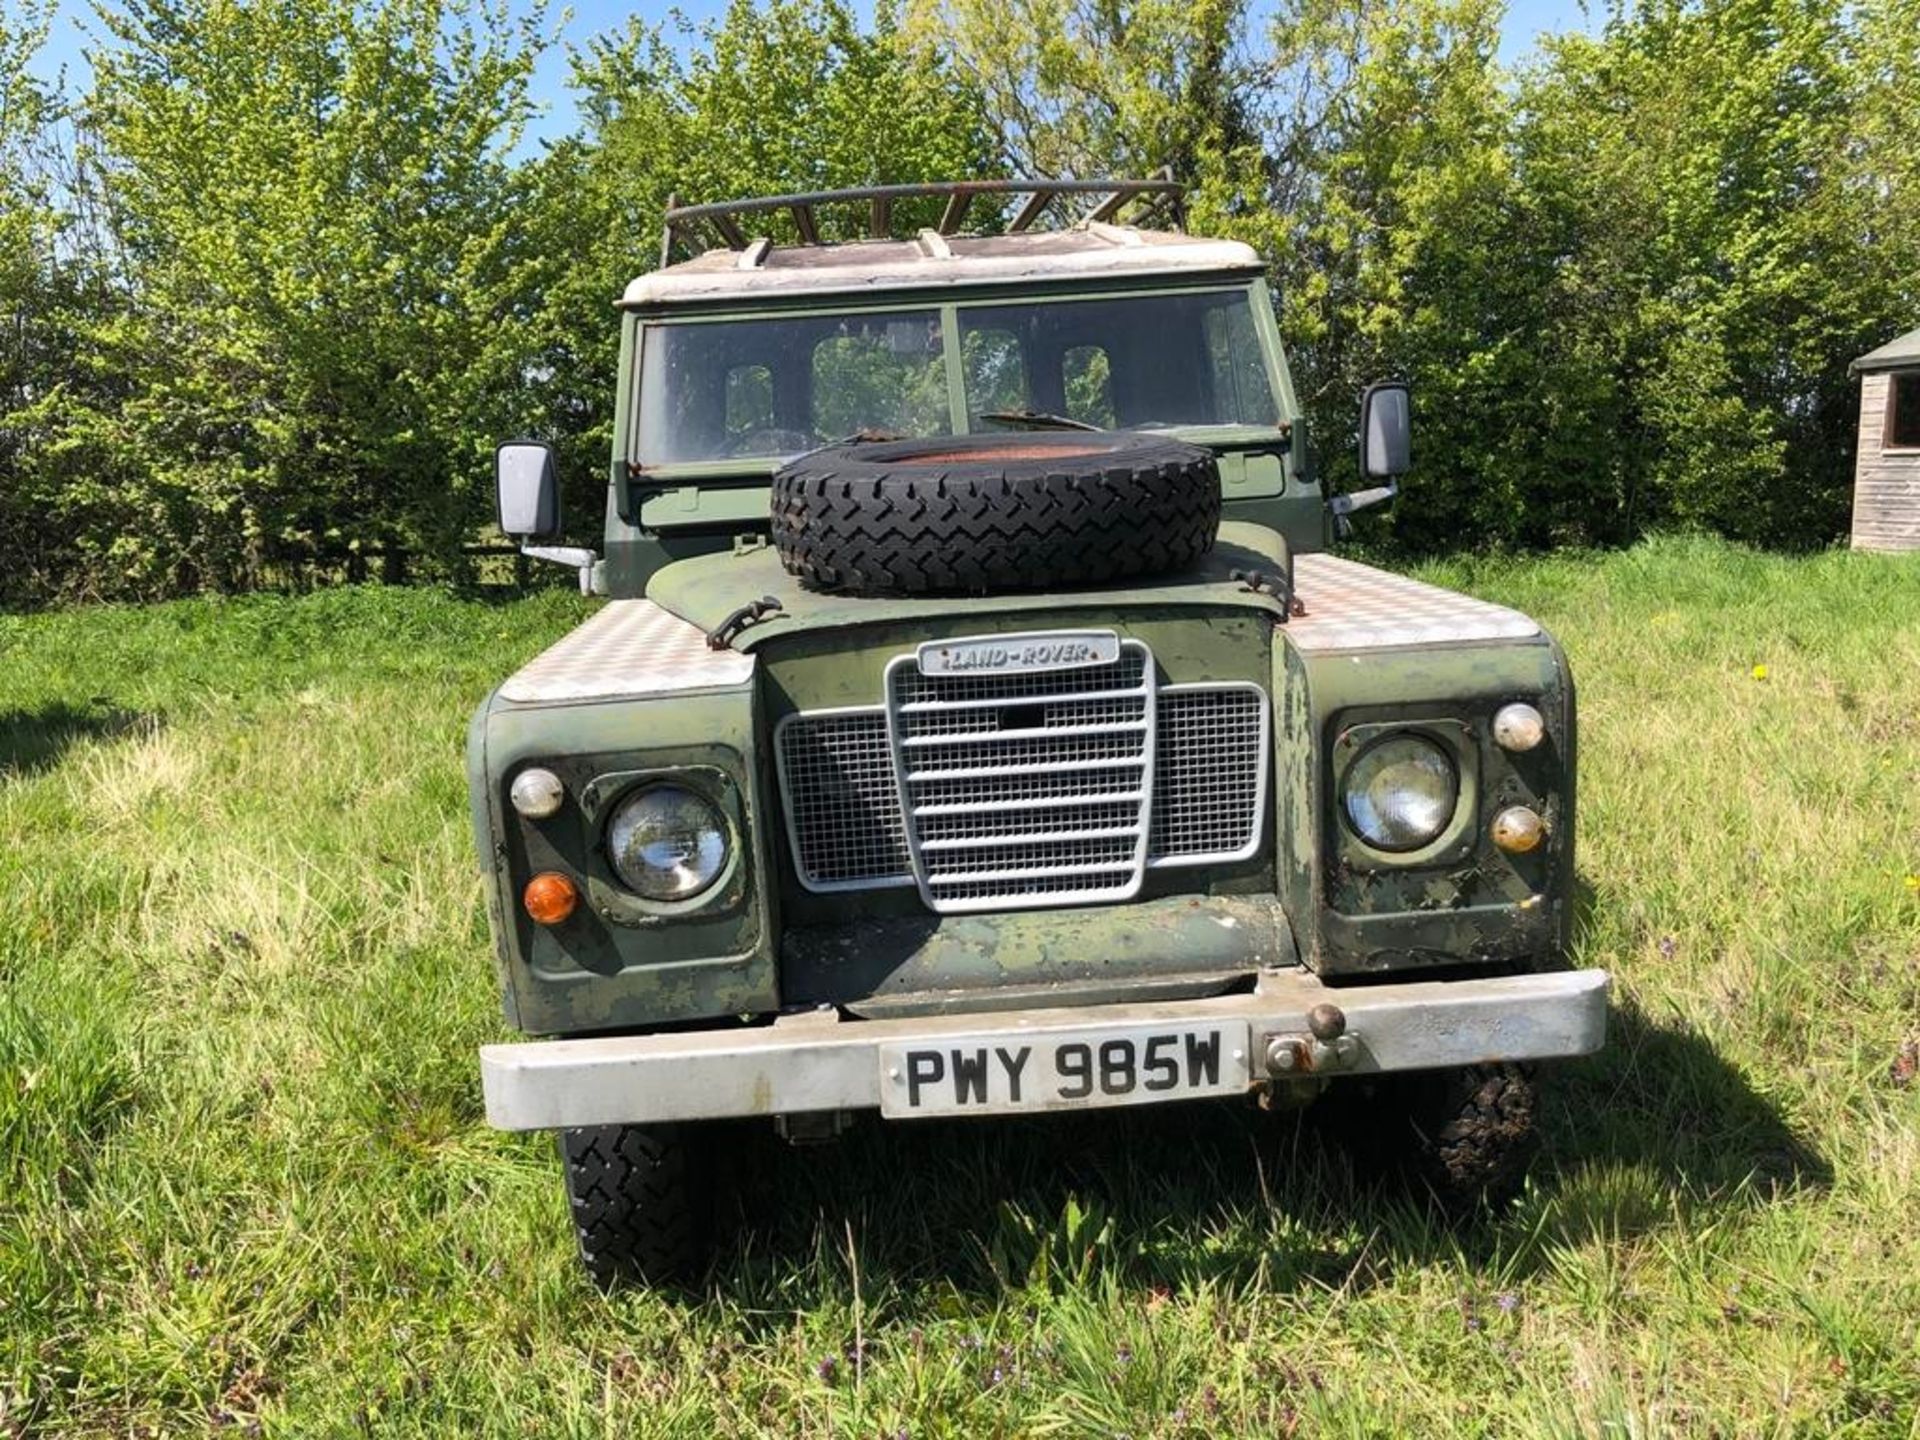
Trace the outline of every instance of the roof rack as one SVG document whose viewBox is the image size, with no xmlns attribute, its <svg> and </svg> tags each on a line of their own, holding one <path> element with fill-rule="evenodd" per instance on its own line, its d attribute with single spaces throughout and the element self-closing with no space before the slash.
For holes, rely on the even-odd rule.
<svg viewBox="0 0 1920 1440">
<path fill-rule="evenodd" d="M 977 197 L 1026 197 L 1005 225 L 1008 234 L 1027 230 L 1063 197 L 1094 197 L 1090 209 L 1065 223 L 1116 221 L 1131 206 L 1138 205 L 1135 221 L 1158 218 L 1177 230 L 1184 225 L 1183 187 L 1165 171 L 1150 179 L 1059 180 L 1035 178 L 975 180 L 887 185 L 779 195 L 686 206 L 669 196 L 661 248 L 661 265 L 671 263 L 676 245 L 689 243 L 703 228 L 717 236 L 725 248 L 744 252 L 753 242 L 740 222 L 743 217 L 785 211 L 804 246 L 823 243 L 817 210 L 821 207 L 867 205 L 865 229 L 867 238 L 893 238 L 892 214 L 895 201 L 929 199 L 944 201 L 935 233 L 944 236 L 958 232 Z"/>
</svg>

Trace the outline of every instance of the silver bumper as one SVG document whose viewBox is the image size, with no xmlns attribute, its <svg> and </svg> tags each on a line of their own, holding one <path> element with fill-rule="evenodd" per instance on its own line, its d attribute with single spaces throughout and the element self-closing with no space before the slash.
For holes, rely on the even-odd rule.
<svg viewBox="0 0 1920 1440">
<path fill-rule="evenodd" d="M 841 1021 L 830 1012 L 784 1017 L 773 1025 L 642 1036 L 543 1041 L 482 1047 L 481 1063 L 487 1118 L 494 1127 L 515 1131 L 877 1108 L 881 1105 L 882 1046 L 1030 1040 L 1102 1027 L 1223 1021 L 1247 1023 L 1251 1044 L 1227 1057 L 1228 1075 L 1249 1085 L 1280 1074 L 1382 1072 L 1573 1056 L 1594 1052 L 1604 1042 L 1608 979 L 1602 970 L 1524 976 L 1334 988 L 1301 970 L 1268 974 L 1254 993 L 1193 1000 L 984 1014 Z M 1309 1013 L 1330 1002 L 1345 1016 L 1345 1034 L 1331 1046 L 1314 1042 Z"/>
</svg>

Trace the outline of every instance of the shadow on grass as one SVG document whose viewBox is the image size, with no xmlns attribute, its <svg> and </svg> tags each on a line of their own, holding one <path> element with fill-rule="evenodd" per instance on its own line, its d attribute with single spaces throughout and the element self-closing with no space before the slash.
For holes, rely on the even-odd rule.
<svg viewBox="0 0 1920 1440">
<path fill-rule="evenodd" d="M 154 715 L 120 709 L 101 699 L 82 708 L 60 700 L 33 710 L 0 711 L 0 777 L 39 773 L 55 766 L 70 746 L 84 740 L 116 737 L 160 723 Z"/>
<path fill-rule="evenodd" d="M 1721 1056 L 1708 1039 L 1688 1027 L 1660 1023 L 1631 1005 L 1611 1010 L 1607 1046 L 1601 1053 L 1566 1066 L 1551 1092 L 1551 1157 L 1565 1177 L 1583 1166 L 1634 1165 L 1656 1174 L 1667 1189 L 1698 1200 L 1730 1200 L 1743 1195 L 1757 1204 L 1802 1188 L 1825 1188 L 1832 1180 L 1831 1166 L 1815 1148 L 1790 1128 L 1777 1106 L 1752 1087 L 1744 1073 Z"/>
<path fill-rule="evenodd" d="M 1543 1097 L 1544 1146 L 1527 1193 L 1506 1213 L 1450 1223 L 1401 1186 L 1358 1179 L 1338 1136 L 1298 1114 L 1267 1114 L 1250 1105 L 1198 1104 L 988 1122 L 861 1123 L 836 1145 L 789 1148 L 758 1127 L 742 1128 L 733 1147 L 735 1212 L 719 1256 L 722 1288 L 781 1294 L 844 1283 L 850 1236 L 867 1284 L 990 1295 L 1018 1289 L 1042 1272 L 1077 1280 L 1102 1274 L 1125 1286 L 1212 1284 L 1285 1290 L 1307 1285 L 1366 1287 L 1398 1268 L 1459 1259 L 1515 1279 L 1541 1264 L 1545 1245 L 1626 1238 L 1699 1208 L 1764 1204 L 1785 1191 L 1829 1183 L 1830 1167 L 1702 1036 L 1620 1008 L 1601 1056 L 1548 1070 Z"/>
</svg>

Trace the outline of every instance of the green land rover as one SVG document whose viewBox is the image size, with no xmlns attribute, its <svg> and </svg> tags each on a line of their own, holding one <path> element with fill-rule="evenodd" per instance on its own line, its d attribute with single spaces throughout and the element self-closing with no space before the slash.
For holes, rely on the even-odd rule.
<svg viewBox="0 0 1920 1440">
<path fill-rule="evenodd" d="M 530 1038 L 481 1051 L 487 1115 L 497 1127 L 556 1131 L 585 1266 L 598 1282 L 684 1280 L 704 1262 L 717 1121 L 765 1116 L 790 1139 L 829 1137 L 860 1110 L 899 1120 L 1221 1099 L 1330 1104 L 1373 1142 L 1386 1137 L 1436 1195 L 1477 1198 L 1515 1183 L 1535 1128 L 1531 1062 L 1593 1052 L 1604 1040 L 1607 976 L 1562 964 L 1573 900 L 1574 692 L 1563 653 L 1527 616 L 1328 554 L 1349 510 L 1390 496 L 1409 453 L 1407 391 L 1386 383 L 1359 398 L 1362 469 L 1377 488 L 1328 500 L 1314 475 L 1259 256 L 1244 245 L 1183 234 L 1171 183 L 994 181 L 787 196 L 669 209 L 664 262 L 626 290 L 604 553 L 559 547 L 553 455 L 532 441 L 499 448 L 500 523 L 533 554 L 575 565 L 603 607 L 487 697 L 470 728 L 471 799 L 507 1019 Z M 822 244 L 827 217 L 852 205 L 866 237 Z M 718 242 L 673 264 L 677 241 Z"/>
</svg>

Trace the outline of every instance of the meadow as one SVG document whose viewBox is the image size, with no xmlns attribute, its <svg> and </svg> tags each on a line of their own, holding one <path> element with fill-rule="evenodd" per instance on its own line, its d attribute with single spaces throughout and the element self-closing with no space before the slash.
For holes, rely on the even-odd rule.
<svg viewBox="0 0 1920 1440">
<path fill-rule="evenodd" d="M 1546 1151 L 1523 1197 L 1502 1215 L 1450 1229 L 1404 1196 L 1358 1183 L 1339 1148 L 1312 1126 L 1240 1109 L 1179 1109 L 996 1126 L 863 1124 L 836 1147 L 793 1149 L 746 1129 L 735 1147 L 739 1199 L 702 1295 L 596 1294 L 577 1270 L 551 1141 L 493 1133 L 482 1122 L 474 1048 L 502 1034 L 460 770 L 466 718 L 493 682 L 577 621 L 587 602 L 553 592 L 503 604 L 381 588 L 0 617 L 0 1437 L 242 1435 L 1369 1436 L 1920 1435 L 1920 562 L 1834 552 L 1796 560 L 1677 538 L 1605 555 L 1447 562 L 1424 574 L 1536 613 L 1567 645 L 1582 692 L 1580 960 L 1616 975 L 1609 1049 L 1559 1071 L 1545 1094 Z"/>
</svg>

